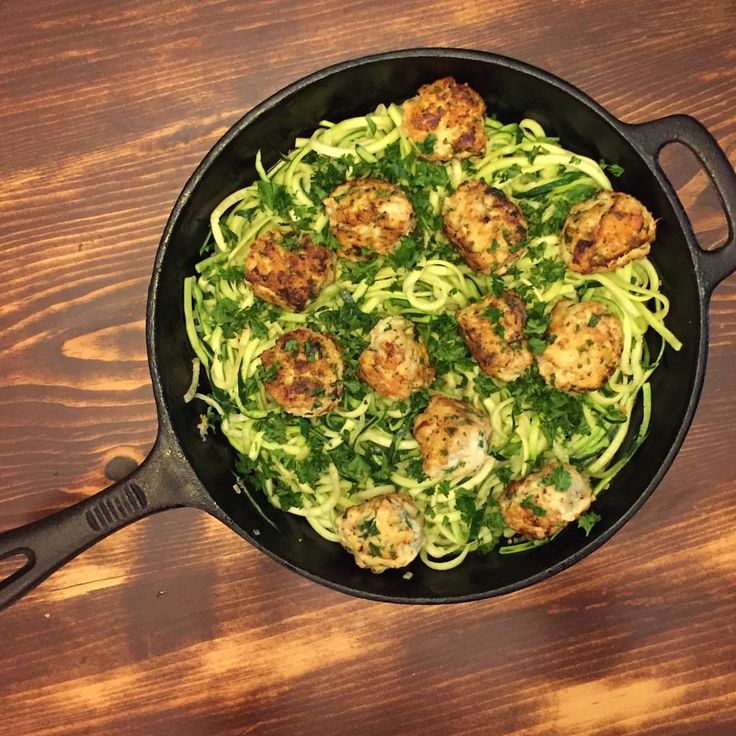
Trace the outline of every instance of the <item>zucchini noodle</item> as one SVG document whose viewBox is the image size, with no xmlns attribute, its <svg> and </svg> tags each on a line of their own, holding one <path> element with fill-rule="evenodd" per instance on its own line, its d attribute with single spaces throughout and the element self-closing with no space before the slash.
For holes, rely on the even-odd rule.
<svg viewBox="0 0 736 736">
<path fill-rule="evenodd" d="M 653 400 L 649 380 L 666 348 L 680 350 L 681 343 L 665 324 L 670 305 L 653 264 L 645 257 L 612 272 L 582 275 L 566 270 L 560 256 L 559 233 L 571 205 L 612 186 L 602 164 L 566 150 L 531 118 L 508 124 L 486 118 L 488 142 L 483 157 L 440 164 L 421 160 L 401 129 L 401 106 L 381 105 L 372 113 L 334 123 L 324 120 L 310 136 L 296 139 L 294 149 L 267 170 L 258 154 L 255 165 L 259 180 L 227 196 L 211 213 L 211 231 L 195 273 L 183 282 L 186 329 L 194 354 L 192 384 L 184 399 L 204 401 L 203 432 L 217 424 L 238 455 L 236 488 L 262 512 L 248 488 L 262 491 L 273 506 L 303 517 L 320 536 L 339 542 L 334 519 L 348 507 L 394 489 L 408 493 L 424 515 L 424 540 L 419 559 L 434 570 L 447 570 L 460 565 L 469 553 L 499 550 L 506 554 L 540 546 L 517 537 L 505 526 L 497 501 L 505 486 L 549 461 L 571 462 L 591 477 L 595 495 L 604 490 L 647 435 Z M 578 397 L 547 387 L 536 372 L 508 384 L 486 377 L 471 359 L 457 331 L 454 313 L 500 285 L 521 294 L 542 338 L 551 307 L 561 298 L 600 301 L 621 318 L 624 345 L 618 368 L 602 388 Z M 390 179 L 407 191 L 417 215 L 417 229 L 393 254 L 366 262 L 338 261 L 336 279 L 303 314 L 280 310 L 256 298 L 244 278 L 243 264 L 251 243 L 270 227 L 284 226 L 309 233 L 329 246 L 330 235 L 322 199 L 344 180 L 370 177 Z M 359 381 L 353 367 L 372 326 L 385 315 L 404 315 L 415 323 L 438 373 L 429 390 L 460 399 L 488 414 L 493 431 L 487 462 L 472 476 L 455 480 L 425 478 L 412 428 L 414 417 L 427 406 L 428 391 L 420 391 L 407 401 L 390 402 Z M 282 335 L 300 324 L 334 335 L 347 357 L 342 400 L 336 411 L 308 420 L 287 414 L 265 393 L 260 355 Z M 481 178 L 521 206 L 530 227 L 525 254 L 502 276 L 486 276 L 469 269 L 442 233 L 442 203 L 467 178 Z M 199 383 L 200 367 L 210 383 Z"/>
</svg>

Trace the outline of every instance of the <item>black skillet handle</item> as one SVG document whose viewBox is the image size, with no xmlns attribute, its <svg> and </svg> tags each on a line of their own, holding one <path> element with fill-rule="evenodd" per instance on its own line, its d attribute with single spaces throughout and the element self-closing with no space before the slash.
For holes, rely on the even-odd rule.
<svg viewBox="0 0 736 736">
<path fill-rule="evenodd" d="M 9 605 L 37 585 L 63 564 L 112 532 L 149 514 L 173 507 L 198 504 L 191 502 L 191 480 L 184 476 L 185 463 L 176 459 L 160 437 L 146 460 L 128 477 L 70 507 L 19 528 L 0 534 L 0 560 L 18 556 L 26 559 L 21 567 L 0 582 L 0 609 Z"/>
<path fill-rule="evenodd" d="M 736 271 L 736 174 L 727 157 L 715 139 L 699 121 L 687 115 L 674 115 L 641 124 L 627 126 L 629 134 L 652 159 L 655 165 L 661 170 L 658 160 L 658 154 L 663 146 L 671 142 L 679 142 L 691 149 L 707 172 L 717 192 L 727 220 L 728 232 L 726 243 L 714 251 L 700 251 L 698 257 L 706 293 L 710 294 L 720 281 Z"/>
</svg>

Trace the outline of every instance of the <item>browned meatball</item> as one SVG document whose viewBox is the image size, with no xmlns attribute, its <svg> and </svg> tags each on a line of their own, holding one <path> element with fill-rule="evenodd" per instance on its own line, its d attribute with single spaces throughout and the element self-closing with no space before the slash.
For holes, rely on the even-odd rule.
<svg viewBox="0 0 736 736">
<path fill-rule="evenodd" d="M 563 298 L 552 309 L 548 331 L 549 341 L 543 353 L 538 358 L 539 371 L 547 383 L 562 391 L 573 392 L 586 392 L 596 390 L 605 384 L 617 367 L 623 348 L 623 330 L 619 317 L 611 313 L 604 304 L 594 301 L 574 302 Z"/>
<path fill-rule="evenodd" d="M 488 444 L 492 431 L 489 418 L 464 402 L 439 395 L 434 395 L 425 411 L 416 417 L 413 429 L 414 436 L 420 448 L 423 460 L 423 471 L 427 477 L 447 476 L 453 479 L 471 475 L 479 469 L 488 458 L 487 452 Z"/>
<path fill-rule="evenodd" d="M 429 385 L 434 379 L 434 371 L 430 364 L 426 347 L 418 338 L 412 322 L 401 316 L 391 316 L 381 319 L 370 332 L 370 344 L 359 357 L 359 377 L 380 394 L 390 399 L 407 400 L 413 392 Z"/>
<path fill-rule="evenodd" d="M 586 274 L 617 269 L 632 261 L 647 256 L 656 234 L 656 225 L 652 215 L 643 204 L 630 195 L 618 192 L 600 191 L 593 197 L 572 207 L 565 221 L 561 237 L 562 256 L 570 269 L 579 273 Z"/>
<path fill-rule="evenodd" d="M 262 365 L 268 370 L 275 371 L 275 375 L 264 384 L 269 395 L 289 413 L 297 416 L 308 417 L 320 416 L 334 409 L 338 403 L 342 392 L 343 360 L 339 349 L 331 337 L 306 328 L 298 328 L 281 336 L 274 346 L 261 355 Z"/>
<path fill-rule="evenodd" d="M 492 188 L 483 180 L 471 179 L 462 183 L 453 194 L 444 201 L 444 231 L 450 241 L 457 249 L 471 268 L 482 273 L 504 273 L 508 266 L 524 252 L 523 244 L 527 235 L 527 225 L 521 210 L 500 191 Z"/>
<path fill-rule="evenodd" d="M 466 84 L 459 84 L 454 78 L 446 77 L 420 87 L 416 96 L 404 102 L 402 128 L 407 137 L 417 144 L 424 144 L 429 135 L 434 135 L 432 151 L 419 153 L 425 158 L 435 161 L 448 161 L 454 157 L 465 158 L 484 153 L 487 140 L 484 127 L 486 108 L 485 102 L 478 93 Z"/>
<path fill-rule="evenodd" d="M 380 573 L 389 568 L 397 568 L 406 566 L 414 560 L 420 550 L 422 542 L 422 515 L 409 495 L 402 493 L 391 493 L 374 497 L 364 503 L 347 508 L 336 520 L 336 526 L 343 547 L 354 555 L 356 564 L 360 567 L 369 569 L 375 573 Z"/>
<path fill-rule="evenodd" d="M 314 244 L 307 234 L 299 236 L 272 228 L 260 236 L 253 242 L 247 254 L 245 267 L 246 279 L 255 295 L 281 308 L 302 312 L 334 279 L 334 254 L 328 248 Z"/>
<path fill-rule="evenodd" d="M 592 500 L 592 491 L 588 479 L 571 465 L 554 462 L 510 485 L 505 489 L 499 500 L 500 507 L 505 521 L 508 527 L 530 539 L 543 539 L 560 530 L 570 522 L 576 519 L 589 508 Z"/>
<path fill-rule="evenodd" d="M 358 179 L 348 181 L 338 186 L 324 202 L 333 234 L 340 244 L 340 255 L 353 260 L 360 259 L 364 250 L 383 255 L 390 253 L 401 238 L 410 233 L 414 226 L 414 214 L 412 205 L 406 194 L 398 187 L 389 182 L 377 179 Z"/>
<path fill-rule="evenodd" d="M 457 320 L 469 351 L 484 373 L 502 381 L 513 381 L 530 368 L 533 362 L 533 357 L 524 334 L 526 315 L 524 303 L 516 293 L 508 291 L 500 296 L 487 295 L 484 299 L 457 312 Z"/>
</svg>

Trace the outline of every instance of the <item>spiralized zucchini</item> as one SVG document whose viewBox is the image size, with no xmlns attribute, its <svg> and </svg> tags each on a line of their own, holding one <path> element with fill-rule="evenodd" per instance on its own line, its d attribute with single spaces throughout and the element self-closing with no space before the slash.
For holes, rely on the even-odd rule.
<svg viewBox="0 0 736 736">
<path fill-rule="evenodd" d="M 564 269 L 557 238 L 570 205 L 612 186 L 603 167 L 595 161 L 564 149 L 532 119 L 506 125 L 487 118 L 488 143 L 484 157 L 442 165 L 422 160 L 401 132 L 401 107 L 381 105 L 371 114 L 334 123 L 323 121 L 310 137 L 297 139 L 293 150 L 267 171 L 257 157 L 258 181 L 226 197 L 211 214 L 211 232 L 196 271 L 184 284 L 186 329 L 195 355 L 195 375 L 186 399 L 197 398 L 208 405 L 201 426 L 203 433 L 216 423 L 239 454 L 240 485 L 260 489 L 274 506 L 304 517 L 317 533 L 336 542 L 335 517 L 347 507 L 396 489 L 409 493 L 425 516 L 422 562 L 439 571 L 456 567 L 472 551 L 490 551 L 503 542 L 502 552 L 525 550 L 539 542 L 520 542 L 505 526 L 496 500 L 506 484 L 555 459 L 572 463 L 591 476 L 595 495 L 605 489 L 647 434 L 652 399 L 649 379 L 666 345 L 678 351 L 680 343 L 665 325 L 669 305 L 650 260 L 637 260 L 614 272 L 583 276 Z M 417 230 L 390 256 L 363 263 L 338 262 L 336 279 L 303 314 L 280 310 L 256 299 L 244 278 L 243 265 L 250 244 L 265 230 L 278 225 L 308 231 L 316 241 L 333 245 L 322 201 L 338 183 L 357 177 L 387 178 L 407 191 L 417 216 Z M 549 388 L 534 370 L 508 385 L 481 374 L 458 333 L 453 313 L 491 291 L 515 289 L 525 300 L 529 317 L 526 330 L 532 346 L 543 339 L 550 309 L 559 298 L 604 301 L 622 320 L 625 347 L 618 367 L 604 388 L 578 397 Z M 481 177 L 521 206 L 530 226 L 526 252 L 504 276 L 482 276 L 470 270 L 442 234 L 441 206 L 444 198 L 469 177 Z M 260 356 L 282 334 L 302 324 L 332 334 L 344 352 L 346 368 L 343 398 L 337 411 L 309 420 L 288 415 L 265 394 Z M 454 481 L 424 478 L 411 424 L 433 391 L 463 400 L 488 413 L 494 431 L 487 460 L 473 476 Z M 383 315 L 402 314 L 417 325 L 438 375 L 433 385 L 405 402 L 384 400 L 355 376 L 355 365 L 370 329 Z M 200 364 L 205 370 L 210 387 L 207 393 L 195 393 Z"/>
</svg>

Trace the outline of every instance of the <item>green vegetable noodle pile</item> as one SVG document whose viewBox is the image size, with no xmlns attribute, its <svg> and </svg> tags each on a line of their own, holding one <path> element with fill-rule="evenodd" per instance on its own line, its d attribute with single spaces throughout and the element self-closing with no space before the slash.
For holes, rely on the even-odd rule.
<svg viewBox="0 0 736 736">
<path fill-rule="evenodd" d="M 621 168 L 569 152 L 530 118 L 507 124 L 485 117 L 485 152 L 443 163 L 430 160 L 434 135 L 416 145 L 402 130 L 403 106 L 392 104 L 338 123 L 323 121 L 310 137 L 296 139 L 294 148 L 267 171 L 257 156 L 258 181 L 227 196 L 212 212 L 210 232 L 195 273 L 184 281 L 184 305 L 188 335 L 195 354 L 192 385 L 184 400 L 202 402 L 201 436 L 218 427 L 238 453 L 236 489 L 259 509 L 260 493 L 277 508 L 301 516 L 327 540 L 341 541 L 336 520 L 348 508 L 397 490 L 411 498 L 422 516 L 421 562 L 438 571 L 453 568 L 474 552 L 520 552 L 550 540 L 523 536 L 508 527 L 498 501 L 509 484 L 553 462 L 567 463 L 589 477 L 594 497 L 607 487 L 646 436 L 651 410 L 650 377 L 667 345 L 678 351 L 680 343 L 664 324 L 669 307 L 656 270 L 645 256 L 614 270 L 587 274 L 570 271 L 561 257 L 560 234 L 571 207 L 612 186 L 607 175 L 618 176 Z M 599 302 L 622 321 L 623 347 L 617 368 L 601 388 L 583 393 L 559 391 L 542 378 L 535 362 L 517 378 L 506 383 L 483 372 L 467 348 L 455 314 L 461 308 L 512 289 L 527 308 L 523 335 L 535 357 L 548 347 L 550 312 L 559 299 Z M 352 179 L 382 180 L 401 188 L 413 206 L 413 228 L 386 254 L 351 260 L 336 256 L 335 277 L 302 312 L 285 309 L 256 297 L 243 272 L 249 248 L 257 238 L 279 226 L 288 249 L 306 232 L 314 244 L 339 250 L 324 203 L 336 187 Z M 519 206 L 528 226 L 522 253 L 502 274 L 473 271 L 444 233 L 443 202 L 467 179 L 481 179 Z M 284 334 L 301 327 L 332 337 L 344 362 L 339 402 L 332 411 L 309 418 L 288 413 L 265 389 L 276 368 L 262 365 L 261 356 Z M 483 465 L 468 475 L 426 477 L 413 426 L 436 393 L 465 402 L 488 418 L 491 429 Z M 369 333 L 380 319 L 397 314 L 412 322 L 434 370 L 433 382 L 402 400 L 385 398 L 358 376 L 358 359 L 369 343 Z M 563 493 L 571 479 L 559 464 L 550 480 Z M 579 533 L 588 533 L 599 516 L 591 510 L 578 518 Z M 209 380 L 207 392 L 198 392 L 201 367 Z M 645 337 L 648 330 L 662 348 L 652 352 Z"/>
</svg>

